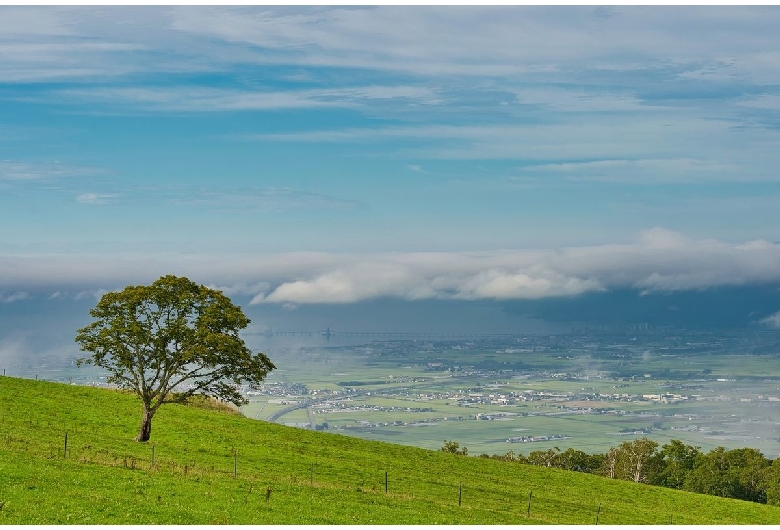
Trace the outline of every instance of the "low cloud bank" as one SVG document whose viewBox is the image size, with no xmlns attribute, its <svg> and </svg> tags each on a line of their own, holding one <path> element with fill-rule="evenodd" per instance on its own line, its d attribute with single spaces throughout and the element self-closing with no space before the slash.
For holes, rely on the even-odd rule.
<svg viewBox="0 0 780 530">
<path fill-rule="evenodd" d="M 760 321 L 761 323 L 774 328 L 780 329 L 780 311 L 779 311 L 765 318 Z"/>
<path fill-rule="evenodd" d="M 251 304 L 270 303 L 289 304 L 348 303 L 386 297 L 410 300 L 432 299 L 455 300 L 530 300 L 628 288 L 645 293 L 705 289 L 719 286 L 756 284 L 780 281 L 780 245 L 762 240 L 739 243 L 731 243 L 710 239 L 693 239 L 659 227 L 641 233 L 634 243 L 557 249 L 509 250 L 482 252 L 457 252 L 362 254 L 294 253 L 265 256 L 258 254 L 224 257 L 160 257 L 153 260 L 146 258 L 0 257 L 0 287 L 10 290 L 38 290 L 73 284 L 80 293 L 88 289 L 118 289 L 129 283 L 148 283 L 163 274 L 185 275 L 234 295 L 252 296 Z"/>
</svg>

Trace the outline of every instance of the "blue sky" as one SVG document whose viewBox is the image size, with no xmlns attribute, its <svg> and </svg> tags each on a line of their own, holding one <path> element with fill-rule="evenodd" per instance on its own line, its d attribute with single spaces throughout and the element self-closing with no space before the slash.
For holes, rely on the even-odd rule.
<svg viewBox="0 0 780 530">
<path fill-rule="evenodd" d="M 673 291 L 780 281 L 780 51 L 778 8 L 672 7 L 338 7 L 4 7 L 0 7 L 0 304 L 83 296 L 172 273 L 186 275 L 257 304 L 353 303 L 385 297 L 407 300 L 517 300 L 564 296 L 629 288 L 640 292 Z"/>
</svg>

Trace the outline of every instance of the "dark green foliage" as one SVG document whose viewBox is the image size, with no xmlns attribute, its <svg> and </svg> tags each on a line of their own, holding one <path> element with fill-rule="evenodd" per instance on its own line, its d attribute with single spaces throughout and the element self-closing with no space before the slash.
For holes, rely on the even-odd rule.
<svg viewBox="0 0 780 530">
<path fill-rule="evenodd" d="M 701 453 L 698 447 L 687 445 L 678 440 L 672 440 L 659 450 L 657 442 L 645 438 L 624 442 L 603 454 L 592 455 L 570 448 L 563 452 L 557 447 L 551 449 L 531 451 L 527 457 L 510 452 L 504 455 L 479 455 L 484 458 L 523 463 L 544 467 L 597 474 L 610 478 L 660 486 L 710 495 L 776 505 L 780 505 L 780 461 L 772 462 L 755 449 L 748 448 L 729 450 L 720 447 L 705 454 Z"/>
<path fill-rule="evenodd" d="M 551 449 L 534 451 L 530 452 L 527 458 L 519 454 L 517 460 L 524 463 L 546 467 L 552 467 L 565 470 L 592 473 L 599 469 L 603 459 L 603 455 L 591 455 L 582 451 L 570 448 L 562 452 L 558 447 Z"/>
<path fill-rule="evenodd" d="M 445 441 L 445 442 L 440 451 L 465 456 L 468 454 L 468 450 L 466 446 L 461 447 L 458 442 L 450 441 Z"/>
<path fill-rule="evenodd" d="M 662 463 L 657 456 L 657 443 L 646 438 L 624 442 L 616 448 L 612 448 L 604 454 L 597 472 L 602 476 L 641 483 L 647 483 L 651 482 L 650 478 L 658 474 Z"/>
<path fill-rule="evenodd" d="M 780 458 L 773 460 L 771 465 L 764 469 L 761 485 L 765 491 L 767 504 L 776 506 L 780 506 Z"/>
<path fill-rule="evenodd" d="M 666 487 L 677 489 L 683 489 L 686 478 L 695 467 L 697 457 L 700 455 L 700 448 L 685 444 L 679 440 L 672 440 L 668 443 L 663 445 L 658 455 L 660 461 L 657 470 L 651 477 L 649 483 Z"/>
<path fill-rule="evenodd" d="M 593 473 L 600 468 L 603 459 L 603 455 L 596 454 L 592 455 L 579 450 L 569 448 L 560 455 L 561 464 L 559 468 L 568 470 L 589 473 Z"/>
<path fill-rule="evenodd" d="M 251 322 L 224 294 L 184 278 L 168 275 L 147 286 L 129 286 L 121 291 L 106 293 L 90 313 L 95 321 L 78 331 L 76 341 L 89 356 L 77 360 L 78 364 L 90 364 L 109 370 L 108 381 L 133 392 L 141 399 L 143 410 L 141 428 L 136 440 L 146 441 L 150 438 L 152 418 L 162 404 L 182 401 L 196 394 L 208 395 L 236 405 L 244 404 L 244 399 L 236 387 L 242 383 L 259 384 L 275 366 L 263 353 L 251 353 L 237 333 Z M 173 392 L 184 383 L 190 386 L 186 390 Z"/>
<path fill-rule="evenodd" d="M 758 451 L 750 448 L 726 450 L 721 446 L 707 453 L 698 455 L 694 468 L 685 480 L 684 487 L 689 491 L 758 502 L 767 502 L 767 496 L 764 477 L 771 463 Z"/>
</svg>

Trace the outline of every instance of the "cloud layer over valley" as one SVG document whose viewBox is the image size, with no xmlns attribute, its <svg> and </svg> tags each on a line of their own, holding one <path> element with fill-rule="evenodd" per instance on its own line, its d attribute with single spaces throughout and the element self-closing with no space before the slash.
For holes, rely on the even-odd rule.
<svg viewBox="0 0 780 530">
<path fill-rule="evenodd" d="M 304 252 L 267 255 L 249 253 L 219 257 L 209 257 L 161 255 L 155 258 L 127 256 L 123 258 L 60 256 L 7 256 L 0 261 L 0 299 L 7 303 L 27 298 L 31 292 L 48 290 L 59 293 L 69 285 L 71 294 L 82 297 L 91 290 L 120 288 L 129 283 L 148 282 L 163 274 L 187 275 L 198 281 L 220 288 L 231 295 L 251 296 L 251 304 L 290 304 L 350 303 L 381 298 L 460 300 L 530 300 L 628 288 L 642 293 L 699 290 L 714 287 L 780 282 L 780 245 L 762 240 L 732 243 L 709 239 L 692 239 L 676 232 L 655 228 L 642 232 L 633 243 L 563 248 L 466 252 L 428 252 L 347 254 Z"/>
</svg>

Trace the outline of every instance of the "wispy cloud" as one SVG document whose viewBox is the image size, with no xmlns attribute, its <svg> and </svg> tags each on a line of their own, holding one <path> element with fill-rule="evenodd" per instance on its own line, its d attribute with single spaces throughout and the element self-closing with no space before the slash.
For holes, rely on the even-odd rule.
<svg viewBox="0 0 780 530">
<path fill-rule="evenodd" d="M 49 163 L 37 163 L 5 160 L 0 162 L 0 180 L 13 181 L 36 181 L 54 179 L 66 177 L 89 177 L 103 175 L 109 173 L 105 169 L 94 167 L 83 167 L 73 166 L 57 161 Z"/>
<path fill-rule="evenodd" d="M 73 298 L 77 301 L 87 298 L 92 298 L 99 301 L 101 297 L 109 291 L 105 289 L 95 289 L 93 290 L 87 290 L 81 291 L 75 294 Z"/>
<path fill-rule="evenodd" d="M 577 76 L 654 71 L 677 78 L 708 76 L 731 81 L 737 79 L 764 84 L 778 81 L 774 33 L 780 14 L 771 7 L 740 8 L 666 7 L 619 7 L 608 17 L 601 16 L 598 8 L 505 6 L 497 7 L 392 6 L 368 7 L 187 7 L 118 7 L 99 9 L 84 7 L 34 8 L 3 7 L 0 35 L 1 78 L 8 80 L 38 80 L 120 77 L 138 73 L 226 71 L 248 65 L 290 65 L 299 68 L 369 69 L 427 78 L 461 76 L 523 78 L 523 83 L 540 81 L 540 74 L 549 82 L 565 84 Z M 572 109 L 608 98 L 619 98 L 606 104 L 635 105 L 634 95 L 623 93 L 590 97 L 585 92 Z M 533 89 L 517 91 L 525 97 L 548 97 Z M 307 80 L 307 72 L 285 73 Z"/>
<path fill-rule="evenodd" d="M 780 94 L 769 95 L 769 94 L 759 96 L 745 99 L 737 102 L 736 105 L 758 109 L 764 109 L 776 111 L 780 111 Z M 778 61 L 780 64 L 780 54 L 778 57 Z"/>
<path fill-rule="evenodd" d="M 535 7 L 452 8 L 391 6 L 378 8 L 286 9 L 213 8 L 177 9 L 172 12 L 174 28 L 185 33 L 204 35 L 237 45 L 250 46 L 259 51 L 278 49 L 287 50 L 287 60 L 303 64 L 399 70 L 417 74 L 438 75 L 513 75 L 535 71 L 576 69 L 595 61 L 609 64 L 612 69 L 632 69 L 640 59 L 646 67 L 661 67 L 672 59 L 681 64 L 695 59 L 697 69 L 701 69 L 702 57 L 709 68 L 717 68 L 724 56 L 753 57 L 764 51 L 777 13 L 767 8 L 749 10 L 685 8 L 647 8 L 627 7 L 615 9 L 611 17 L 602 17 L 592 8 Z M 731 47 L 718 44 L 729 42 Z"/>
<path fill-rule="evenodd" d="M 344 199 L 309 191 L 290 188 L 247 188 L 232 190 L 228 190 L 212 188 L 180 188 L 167 190 L 168 201 L 178 204 L 228 210 L 257 209 L 268 211 L 325 210 L 351 210 L 363 207 L 362 203 L 354 200 Z"/>
<path fill-rule="evenodd" d="M 103 193 L 94 193 L 90 192 L 81 194 L 76 197 L 76 201 L 82 204 L 87 204 L 98 205 L 107 204 L 113 202 L 118 196 L 117 194 Z"/>
<path fill-rule="evenodd" d="M 551 108 L 556 111 L 580 113 L 591 112 L 610 112 L 643 111 L 647 112 L 658 111 L 661 107 L 656 105 L 644 104 L 636 95 L 615 93 L 580 89 L 563 88 L 552 86 L 541 86 L 530 88 L 525 88 L 515 91 L 517 103 L 525 105 L 537 105 Z"/>
<path fill-rule="evenodd" d="M 504 125 L 431 125 L 308 131 L 244 136 L 245 141 L 261 141 L 364 144 L 374 142 L 386 144 L 388 154 L 402 153 L 420 158 L 446 160 L 478 160 L 483 159 L 552 161 L 548 163 L 527 165 L 518 170 L 520 176 L 537 175 L 609 182 L 646 183 L 733 181 L 776 181 L 780 178 L 774 167 L 780 160 L 775 151 L 780 152 L 780 132 L 759 128 L 735 131 L 732 122 L 695 117 L 659 117 L 636 120 L 627 115 L 582 126 L 580 122 L 568 121 L 552 124 Z M 690 138 L 707 138 L 706 142 L 691 142 Z M 411 140 L 415 140 L 413 148 L 406 144 Z"/>
<path fill-rule="evenodd" d="M 582 162 L 566 162 L 549 164 L 529 165 L 519 169 L 519 175 L 532 175 L 537 177 L 550 176 L 562 176 L 570 180 L 630 183 L 651 183 L 655 184 L 704 182 L 709 183 L 715 180 L 731 181 L 758 180 L 773 179 L 771 174 L 751 175 L 747 168 L 728 161 L 721 162 L 713 160 L 699 160 L 687 158 L 678 159 L 596 160 Z"/>
<path fill-rule="evenodd" d="M 14 302 L 28 299 L 31 296 L 26 292 L 22 291 L 17 291 L 7 295 L 1 292 L 0 293 L 0 303 L 12 303 Z"/>
<path fill-rule="evenodd" d="M 441 102 L 433 89 L 427 87 L 405 86 L 372 86 L 279 91 L 267 90 L 241 90 L 232 88 L 188 87 L 161 88 L 143 87 L 89 87 L 74 89 L 67 89 L 45 94 L 48 99 L 54 97 L 65 101 L 78 102 L 106 103 L 150 110 L 180 112 L 214 112 L 308 108 L 347 107 L 357 107 L 363 104 L 386 100 L 407 100 L 422 104 L 436 104 Z"/>
</svg>

